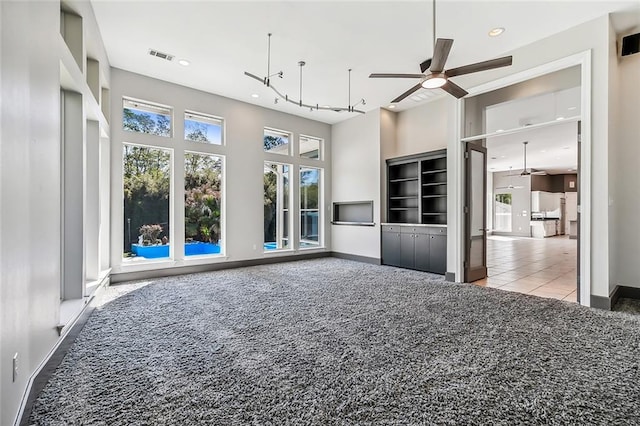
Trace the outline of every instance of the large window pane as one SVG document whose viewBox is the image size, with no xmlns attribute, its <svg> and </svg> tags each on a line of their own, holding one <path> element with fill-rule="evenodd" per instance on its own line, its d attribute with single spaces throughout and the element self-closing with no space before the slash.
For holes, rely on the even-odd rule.
<svg viewBox="0 0 640 426">
<path fill-rule="evenodd" d="M 320 222 L 319 218 L 320 208 L 319 188 L 321 169 L 304 167 L 300 169 L 300 248 L 318 246 L 320 243 L 319 235 L 320 229 Z"/>
<path fill-rule="evenodd" d="M 494 213 L 495 211 L 494 228 L 495 231 L 508 232 L 512 231 L 512 193 L 501 193 L 495 195 Z"/>
<path fill-rule="evenodd" d="M 185 114 L 185 123 L 184 127 L 185 135 L 184 134 L 185 140 L 220 145 L 222 144 L 222 120 L 218 118 L 204 114 L 186 111 Z"/>
<path fill-rule="evenodd" d="M 263 145 L 264 151 L 267 152 L 286 155 L 289 155 L 289 142 L 290 136 L 288 133 L 269 129 L 264 129 Z"/>
<path fill-rule="evenodd" d="M 171 109 L 163 106 L 127 99 L 123 99 L 123 129 L 129 131 L 149 134 L 166 137 L 171 137 Z"/>
<path fill-rule="evenodd" d="M 289 236 L 291 223 L 289 218 L 290 198 L 290 165 L 265 162 L 264 167 L 264 247 L 265 251 L 290 248 L 290 243 Z"/>
<path fill-rule="evenodd" d="M 221 191 L 223 174 L 222 158 L 217 156 L 186 152 L 185 157 L 185 245 L 184 252 L 185 256 L 216 254 L 220 254 L 222 243 L 221 239 L 222 221 L 221 213 L 222 195 Z"/>
<path fill-rule="evenodd" d="M 124 245 L 123 249 L 124 257 L 130 258 L 134 257 L 148 259 L 169 257 L 169 215 L 170 197 L 171 153 L 167 150 L 129 145 L 125 144 L 123 156 L 124 224 Z"/>
<path fill-rule="evenodd" d="M 310 137 L 304 136 L 300 136 L 299 143 L 299 153 L 300 157 L 312 159 L 321 159 L 322 140 L 317 138 Z"/>
</svg>

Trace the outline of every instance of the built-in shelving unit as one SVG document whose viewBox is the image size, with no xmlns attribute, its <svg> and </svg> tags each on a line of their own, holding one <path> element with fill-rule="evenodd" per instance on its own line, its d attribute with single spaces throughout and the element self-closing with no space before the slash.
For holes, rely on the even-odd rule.
<svg viewBox="0 0 640 426">
<path fill-rule="evenodd" d="M 447 184 L 446 149 L 419 155 L 388 160 L 388 186 L 387 190 L 388 198 L 388 214 L 387 221 L 391 223 L 434 224 L 441 225 L 446 224 L 447 204 Z"/>
<path fill-rule="evenodd" d="M 387 160 L 387 223 L 383 224 L 381 231 L 382 264 L 396 266 L 441 274 L 446 272 L 447 208 L 447 167 L 446 149 L 433 152 Z"/>
<path fill-rule="evenodd" d="M 105 53 L 96 42 L 99 36 L 91 8 L 79 2 L 67 2 L 63 0 L 60 4 L 60 36 L 56 41 L 60 67 L 61 145 L 63 210 L 61 227 L 62 251 L 62 276 L 60 329 L 67 325 L 67 314 L 76 310 L 76 302 L 86 300 L 99 283 L 103 283 L 109 272 L 108 214 L 109 208 L 109 115 L 109 70 Z"/>
</svg>

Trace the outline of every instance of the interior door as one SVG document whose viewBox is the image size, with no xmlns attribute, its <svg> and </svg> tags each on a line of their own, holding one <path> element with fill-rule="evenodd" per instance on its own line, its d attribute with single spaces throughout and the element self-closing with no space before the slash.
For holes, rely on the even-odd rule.
<svg viewBox="0 0 640 426">
<path fill-rule="evenodd" d="M 464 282 L 472 282 L 487 277 L 486 254 L 486 199 L 487 195 L 486 182 L 487 169 L 486 148 L 468 141 L 465 148 L 465 175 L 466 179 L 465 192 L 465 245 Z"/>
</svg>

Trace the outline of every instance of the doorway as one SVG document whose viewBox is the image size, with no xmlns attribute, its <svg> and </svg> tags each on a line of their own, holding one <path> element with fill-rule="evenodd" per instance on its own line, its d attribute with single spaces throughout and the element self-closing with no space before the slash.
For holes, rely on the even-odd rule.
<svg viewBox="0 0 640 426">
<path fill-rule="evenodd" d="M 545 175 L 548 181 L 553 175 L 568 174 L 573 175 L 574 196 L 579 186 L 578 182 L 586 181 L 585 174 L 577 175 L 580 162 L 576 159 L 572 165 L 564 170 L 539 170 L 537 165 L 518 165 L 517 174 L 512 172 L 517 169 L 511 164 L 512 171 L 502 170 L 511 183 L 495 185 L 491 177 L 487 179 L 488 192 L 484 207 L 487 214 L 487 232 L 486 248 L 488 277 L 483 280 L 483 285 L 515 291 L 519 287 L 522 292 L 571 300 L 578 300 L 585 305 L 589 305 L 589 286 L 590 276 L 585 274 L 583 280 L 577 280 L 587 270 L 589 246 L 588 241 L 580 241 L 568 235 L 572 225 L 574 232 L 579 228 L 577 218 L 569 224 L 564 210 L 566 199 L 564 195 L 557 194 L 558 208 L 533 209 L 530 203 L 526 209 L 516 205 L 515 187 L 520 186 L 521 174 L 526 171 L 529 179 L 533 176 Z M 581 114 L 580 110 L 589 104 L 588 87 L 583 87 L 579 81 L 585 81 L 585 63 L 589 62 L 589 54 L 572 59 L 577 63 L 571 71 L 564 67 L 557 68 L 561 74 L 573 73 L 580 76 L 574 91 L 579 94 L 578 105 L 565 106 L 568 112 L 561 115 L 556 107 L 550 113 L 553 118 L 545 120 L 541 117 L 518 117 L 517 125 L 504 128 L 491 128 L 491 123 L 484 121 L 487 110 L 482 110 L 479 114 L 483 119 L 481 127 L 477 122 L 470 124 L 468 113 L 469 103 L 472 107 L 478 105 L 478 99 L 465 99 L 459 106 L 466 134 L 475 134 L 479 136 L 459 138 L 465 143 L 482 139 L 487 141 L 489 162 L 491 168 L 491 158 L 498 159 L 502 154 L 496 155 L 492 152 L 490 139 L 509 135 L 525 139 L 528 131 L 550 132 L 560 125 L 573 127 L 574 154 L 590 154 L 589 147 L 581 147 L 577 145 L 578 121 L 589 118 L 589 113 Z M 541 222 L 552 222 L 554 230 L 538 239 L 532 237 L 530 225 L 533 211 L 545 211 Z M 501 89 L 510 88 L 507 84 L 498 85 L 494 82 L 491 90 L 479 91 L 478 94 L 493 96 Z M 462 242 L 468 239 L 468 215 L 466 211 L 461 219 Z M 525 84 L 549 74 L 527 72 L 529 79 L 515 80 Z M 465 276 L 468 258 L 466 252 L 460 255 L 461 276 Z M 550 281 L 560 285 L 562 289 L 551 290 Z M 526 199 L 530 199 L 531 183 L 530 180 Z M 522 145 L 517 145 L 511 148 L 522 150 Z M 534 122 L 522 122 L 532 118 Z M 467 209 L 467 205 L 463 205 L 461 211 Z M 583 250 L 578 251 L 578 243 Z M 463 203 L 467 200 L 462 194 Z M 564 202 L 560 206 L 560 197 Z M 586 175 L 591 173 L 587 168 Z M 583 230 L 586 224 L 581 223 Z"/>
</svg>

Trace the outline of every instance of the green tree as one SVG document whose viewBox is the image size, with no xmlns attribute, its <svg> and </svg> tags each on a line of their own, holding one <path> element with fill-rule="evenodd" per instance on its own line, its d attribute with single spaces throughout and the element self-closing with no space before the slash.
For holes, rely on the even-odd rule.
<svg viewBox="0 0 640 426">
<path fill-rule="evenodd" d="M 288 143 L 288 141 L 281 137 L 277 136 L 268 135 L 264 135 L 263 144 L 264 150 L 267 151 L 272 149 L 278 146 L 283 145 Z"/>
<path fill-rule="evenodd" d="M 169 235 L 170 167 L 170 154 L 166 151 L 159 149 L 141 147 L 128 145 L 124 145 L 123 152 L 123 167 L 124 171 L 123 180 L 125 226 L 124 231 L 124 245 L 123 249 L 125 253 L 130 251 L 130 243 L 137 243 L 138 237 L 138 231 L 143 225 L 158 224 L 162 226 L 163 232 L 158 238 Z"/>
<path fill-rule="evenodd" d="M 219 158 L 208 155 L 185 153 L 185 237 L 196 241 L 217 243 L 220 237 L 221 199 L 221 162 Z"/>
</svg>

